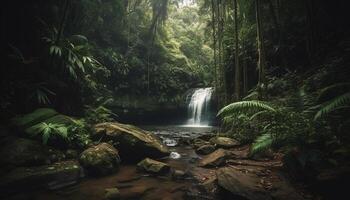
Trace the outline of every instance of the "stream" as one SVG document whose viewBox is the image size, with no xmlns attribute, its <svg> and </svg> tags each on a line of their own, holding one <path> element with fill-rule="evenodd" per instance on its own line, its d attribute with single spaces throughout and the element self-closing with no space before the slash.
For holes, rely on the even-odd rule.
<svg viewBox="0 0 350 200">
<path fill-rule="evenodd" d="M 197 162 L 201 157 L 195 153 L 194 149 L 190 145 L 186 144 L 186 141 L 200 136 L 212 134 L 216 128 L 208 126 L 204 127 L 172 126 L 144 126 L 143 129 L 153 132 L 161 138 L 164 144 L 168 146 L 171 152 L 170 156 L 159 160 L 168 164 L 174 169 L 183 171 L 187 174 L 184 178 L 178 179 L 167 176 L 153 176 L 146 173 L 137 172 L 136 165 L 121 165 L 118 172 L 112 175 L 96 178 L 86 178 L 76 185 L 58 190 L 48 191 L 36 191 L 29 195 L 32 199 L 45 200 L 49 199 L 56 200 L 62 199 L 71 200 L 99 200 L 104 198 L 106 188 L 117 187 L 120 191 L 122 197 L 126 199 L 143 199 L 147 200 L 164 199 L 212 199 L 209 195 L 204 193 L 198 186 L 198 181 L 194 174 L 201 174 L 214 173 L 210 170 L 197 167 Z"/>
</svg>

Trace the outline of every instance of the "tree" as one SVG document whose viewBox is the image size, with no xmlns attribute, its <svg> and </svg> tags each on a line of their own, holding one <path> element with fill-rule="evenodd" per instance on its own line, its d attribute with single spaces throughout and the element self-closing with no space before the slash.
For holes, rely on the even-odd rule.
<svg viewBox="0 0 350 200">
<path fill-rule="evenodd" d="M 238 27 L 238 9 L 237 0 L 234 0 L 234 14 L 235 32 L 235 100 L 238 101 L 240 100 L 240 90 L 241 72 L 239 62 L 239 50 Z"/>
<path fill-rule="evenodd" d="M 256 15 L 256 19 L 257 29 L 256 27 L 257 33 L 257 42 L 258 60 L 258 64 L 257 62 L 258 68 L 258 87 L 259 99 L 261 99 L 264 97 L 263 93 L 266 86 L 265 73 L 265 59 L 264 40 L 262 30 L 261 10 L 261 0 L 255 0 Z"/>
</svg>

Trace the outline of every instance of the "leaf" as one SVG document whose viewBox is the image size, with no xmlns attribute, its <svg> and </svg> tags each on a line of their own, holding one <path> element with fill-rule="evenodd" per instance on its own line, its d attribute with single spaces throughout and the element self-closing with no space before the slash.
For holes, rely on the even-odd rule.
<svg viewBox="0 0 350 200">
<path fill-rule="evenodd" d="M 348 105 L 350 102 L 350 92 L 348 92 L 331 100 L 323 105 L 319 111 L 316 114 L 314 118 L 314 120 L 317 120 L 324 117 L 328 115 L 332 112 L 341 107 Z"/>
<path fill-rule="evenodd" d="M 273 112 L 277 111 L 276 110 L 265 103 L 261 101 L 251 100 L 253 101 L 242 101 L 233 103 L 228 105 L 223 108 L 218 112 L 217 116 L 230 114 L 235 113 L 242 111 L 248 111 L 253 109 L 258 110 L 265 110 Z"/>
<path fill-rule="evenodd" d="M 272 147 L 273 141 L 274 141 L 272 135 L 268 133 L 260 136 L 256 139 L 251 148 L 250 156 L 251 155 L 255 155 L 257 153 L 263 152 L 267 150 Z"/>
</svg>

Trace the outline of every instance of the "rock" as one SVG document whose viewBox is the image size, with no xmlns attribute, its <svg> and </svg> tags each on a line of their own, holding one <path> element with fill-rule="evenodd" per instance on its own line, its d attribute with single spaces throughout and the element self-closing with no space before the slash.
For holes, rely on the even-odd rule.
<svg viewBox="0 0 350 200">
<path fill-rule="evenodd" d="M 182 179 L 186 177 L 186 173 L 184 171 L 180 170 L 173 170 L 172 173 L 172 178 L 175 179 Z"/>
<path fill-rule="evenodd" d="M 164 163 L 155 160 L 149 159 L 151 158 L 146 158 L 137 164 L 138 169 L 143 171 L 155 174 L 165 174 L 169 172 L 170 172 L 170 166 Z"/>
<path fill-rule="evenodd" d="M 119 200 L 121 196 L 120 194 L 120 190 L 119 192 L 118 188 L 109 188 L 105 189 L 105 199 L 110 200 Z"/>
<path fill-rule="evenodd" d="M 59 189 L 71 185 L 76 184 L 81 176 L 82 170 L 78 162 L 76 161 L 65 161 L 59 162 L 51 165 L 47 165 L 36 167 L 23 167 L 17 168 L 11 171 L 2 177 L 0 184 L 0 190 L 5 192 L 5 190 L 7 194 L 14 193 L 25 190 L 30 191 L 33 189 L 44 187 L 50 189 Z M 7 195 L 2 192 L 0 195 Z"/>
<path fill-rule="evenodd" d="M 69 159 L 75 159 L 79 157 L 79 154 L 77 150 L 72 149 L 68 149 L 66 152 L 66 158 Z"/>
<path fill-rule="evenodd" d="M 33 140 L 23 138 L 13 137 L 7 137 L 2 141 L 0 149 L 0 160 L 1 166 L 17 167 L 20 166 L 37 166 L 45 164 L 50 164 L 48 163 L 59 161 L 64 159 L 64 154 L 58 150 L 50 149 L 49 147 L 45 146 L 38 142 Z"/>
<path fill-rule="evenodd" d="M 200 184 L 199 185 L 199 186 L 204 192 L 208 194 L 212 194 L 214 195 L 218 192 L 218 188 L 217 179 L 216 177 L 212 178 L 211 178 L 207 180 Z"/>
<path fill-rule="evenodd" d="M 211 138 L 209 141 L 217 147 L 220 148 L 231 148 L 239 146 L 240 144 L 239 142 L 231 138 L 225 137 L 213 137 L 215 138 Z"/>
<path fill-rule="evenodd" d="M 194 138 L 192 145 L 194 149 L 197 149 L 202 146 L 210 144 L 210 143 L 202 139 L 198 138 L 196 138 L 195 140 Z"/>
<path fill-rule="evenodd" d="M 227 191 L 234 197 L 242 199 L 255 200 L 260 200 L 262 199 L 267 200 L 272 199 L 270 195 L 263 189 L 259 187 L 258 188 L 259 183 L 259 179 L 254 178 L 248 174 L 243 173 L 233 168 L 226 167 L 218 170 L 216 172 L 217 177 L 218 181 L 218 185 L 225 191 Z M 227 198 L 227 193 L 223 193 L 225 194 Z"/>
<path fill-rule="evenodd" d="M 208 155 L 199 162 L 198 166 L 203 167 L 215 167 L 220 166 L 224 164 L 225 164 L 226 159 L 230 157 L 231 155 L 232 154 L 228 151 L 223 149 L 219 149 Z"/>
<path fill-rule="evenodd" d="M 207 155 L 215 151 L 215 146 L 211 145 L 204 145 L 202 146 L 197 149 L 196 148 L 196 153 L 198 154 Z"/>
<path fill-rule="evenodd" d="M 89 173 L 93 175 L 105 175 L 110 174 L 117 171 L 118 168 L 121 161 L 117 150 L 112 146 L 106 143 L 101 143 L 101 144 L 88 148 L 88 149 L 81 153 L 80 158 L 79 160 L 81 164 L 88 172 Z"/>
<path fill-rule="evenodd" d="M 150 132 L 146 131 L 134 126 L 130 125 L 114 122 L 112 123 L 101 123 L 94 126 L 94 137 L 100 139 L 102 138 L 103 141 L 113 140 L 113 141 L 120 152 L 121 158 L 125 161 L 129 161 L 136 162 L 141 160 L 147 157 L 154 158 L 158 158 L 170 155 L 170 153 L 166 145 L 163 144 L 157 136 Z"/>
</svg>

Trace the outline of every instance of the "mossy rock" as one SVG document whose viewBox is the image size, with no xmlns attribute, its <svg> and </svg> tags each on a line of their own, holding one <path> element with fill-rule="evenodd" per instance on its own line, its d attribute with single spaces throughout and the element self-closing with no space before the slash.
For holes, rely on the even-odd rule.
<svg viewBox="0 0 350 200">
<path fill-rule="evenodd" d="M 146 158 L 137 164 L 138 170 L 154 174 L 165 174 L 170 172 L 170 166 L 165 163 L 160 162 L 155 160 L 153 160 L 149 158 Z"/>
<path fill-rule="evenodd" d="M 89 174 L 94 175 L 107 175 L 113 173 L 117 171 L 120 163 L 121 161 L 118 152 L 119 151 L 109 144 L 105 143 L 101 143 L 101 144 L 88 148 L 88 149 L 81 153 L 80 158 L 79 160 L 82 166 L 86 169 Z"/>
<path fill-rule="evenodd" d="M 0 184 L 1 191 L 3 191 L 0 196 L 4 196 L 21 191 L 30 191 L 33 189 L 42 188 L 55 189 L 59 189 L 71 185 L 75 184 L 79 181 L 81 174 L 81 168 L 78 162 L 73 160 L 69 161 L 58 162 L 54 164 L 50 165 L 46 165 L 34 167 L 24 167 L 16 168 L 11 171 L 2 177 Z"/>
<path fill-rule="evenodd" d="M 157 136 L 150 132 L 141 129 L 135 126 L 131 125 L 123 124 L 115 122 L 109 122 L 107 123 L 101 123 L 94 126 L 94 138 L 98 140 L 107 141 L 112 140 L 117 148 L 120 152 L 120 155 L 123 161 L 128 161 L 137 162 L 147 157 L 154 158 L 158 158 L 170 155 L 170 153 L 167 147 L 161 141 Z"/>
</svg>

